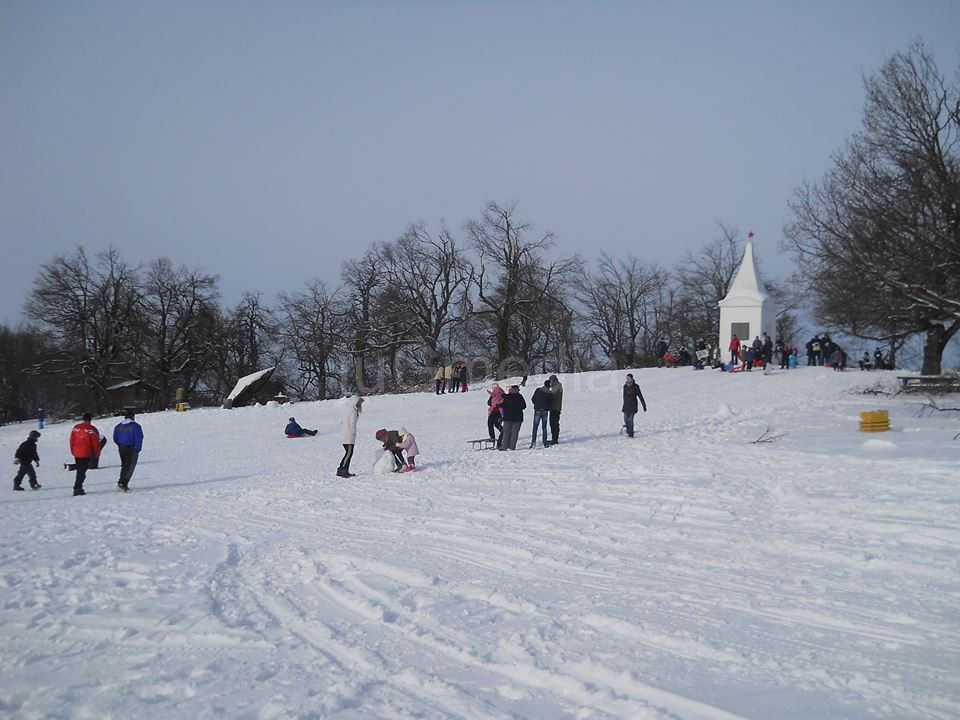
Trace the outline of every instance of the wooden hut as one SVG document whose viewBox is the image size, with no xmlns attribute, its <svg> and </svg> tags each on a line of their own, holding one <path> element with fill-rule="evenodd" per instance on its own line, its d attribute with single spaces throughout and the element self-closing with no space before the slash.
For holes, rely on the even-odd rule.
<svg viewBox="0 0 960 720">
<path fill-rule="evenodd" d="M 132 409 L 136 412 L 152 412 L 163 408 L 161 389 L 141 379 L 132 379 L 117 383 L 106 388 L 108 398 L 112 412 L 116 414 L 121 414 L 128 409 Z"/>
</svg>

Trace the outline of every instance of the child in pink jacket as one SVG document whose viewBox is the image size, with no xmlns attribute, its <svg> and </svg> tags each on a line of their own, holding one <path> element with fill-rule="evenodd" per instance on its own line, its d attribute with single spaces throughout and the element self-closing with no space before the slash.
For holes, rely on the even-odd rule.
<svg viewBox="0 0 960 720">
<path fill-rule="evenodd" d="M 415 470 L 415 456 L 419 454 L 419 450 L 414 436 L 405 427 L 401 427 L 397 430 L 400 436 L 400 441 L 397 446 L 407 452 L 407 465 L 405 469 L 406 472 L 411 472 Z"/>
</svg>

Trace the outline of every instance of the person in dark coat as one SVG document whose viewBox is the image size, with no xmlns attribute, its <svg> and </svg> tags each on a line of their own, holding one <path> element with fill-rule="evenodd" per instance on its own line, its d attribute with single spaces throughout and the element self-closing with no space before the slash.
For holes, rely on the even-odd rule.
<svg viewBox="0 0 960 720">
<path fill-rule="evenodd" d="M 655 354 L 656 354 L 658 367 L 664 367 L 664 357 L 667 352 L 669 348 L 668 344 L 665 340 L 661 339 L 657 342 Z"/>
<path fill-rule="evenodd" d="M 874 369 L 885 369 L 883 354 L 880 348 L 876 347 L 873 357 L 874 357 Z"/>
<path fill-rule="evenodd" d="M 532 399 L 534 410 L 534 420 L 530 448 L 534 448 L 537 440 L 538 428 L 542 426 L 542 441 L 543 447 L 548 447 L 547 434 L 547 424 L 549 415 L 549 411 L 552 400 L 551 385 L 551 381 L 547 378 L 542 386 L 534 392 Z"/>
<path fill-rule="evenodd" d="M 769 336 L 764 333 L 762 348 L 762 353 L 764 361 L 765 367 L 768 367 L 772 365 L 774 346 Z"/>
<path fill-rule="evenodd" d="M 563 387 L 556 375 L 551 375 L 549 379 L 551 384 L 551 403 L 549 415 L 549 419 L 551 435 L 550 445 L 555 445 L 559 443 L 560 426 L 559 421 L 562 410 L 563 392 Z"/>
<path fill-rule="evenodd" d="M 399 431 L 393 430 L 379 429 L 375 434 L 375 438 L 383 444 L 383 448 L 392 453 L 395 465 L 393 472 L 400 472 L 406 469 L 407 465 L 404 459 L 402 450 L 399 446 L 401 442 L 401 437 Z"/>
<path fill-rule="evenodd" d="M 135 420 L 135 412 L 128 409 L 124 415 L 124 419 L 114 428 L 113 439 L 118 448 L 121 464 L 121 468 L 118 483 L 118 491 L 127 492 L 129 483 L 138 461 L 139 455 L 142 449 L 143 435 L 142 427 Z"/>
<path fill-rule="evenodd" d="M 286 436 L 289 438 L 297 438 L 307 436 L 314 436 L 319 432 L 316 430 L 305 429 L 298 424 L 294 417 L 290 417 L 284 431 Z"/>
<path fill-rule="evenodd" d="M 503 397 L 501 407 L 503 422 L 503 431 L 499 450 L 516 450 L 516 446 L 523 419 L 523 411 L 526 407 L 526 401 L 520 393 L 519 386 L 514 385 L 509 388 L 509 392 Z"/>
<path fill-rule="evenodd" d="M 459 365 L 458 375 L 460 386 L 460 392 L 468 392 L 468 377 L 467 366 L 465 362 L 461 362 Z"/>
<path fill-rule="evenodd" d="M 626 428 L 628 437 L 634 438 L 634 417 L 638 411 L 638 402 L 643 408 L 643 412 L 647 411 L 645 400 L 639 387 L 635 382 L 632 374 L 627 374 L 625 383 L 623 387 L 623 400 L 622 409 L 624 421 L 624 427 Z"/>
<path fill-rule="evenodd" d="M 15 452 L 15 459 L 19 465 L 19 469 L 13 481 L 15 491 L 23 491 L 21 484 L 24 476 L 28 476 L 31 489 L 36 490 L 41 488 L 32 464 L 36 463 L 38 468 L 40 463 L 37 447 L 37 440 L 42 436 L 37 430 L 31 430 L 26 441 L 20 444 Z"/>
</svg>

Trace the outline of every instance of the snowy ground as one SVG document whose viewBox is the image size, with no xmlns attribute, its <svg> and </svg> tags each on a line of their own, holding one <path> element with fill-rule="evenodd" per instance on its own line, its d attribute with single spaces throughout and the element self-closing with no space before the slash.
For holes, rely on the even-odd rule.
<svg viewBox="0 0 960 720">
<path fill-rule="evenodd" d="M 917 399 L 860 394 L 865 386 L 893 387 L 893 374 L 805 369 L 768 375 L 649 369 L 636 373 L 651 411 L 638 417 L 638 438 L 618 437 L 621 372 L 566 376 L 561 446 L 529 451 L 530 412 L 516 453 L 471 452 L 463 441 L 484 435 L 485 393 L 371 398 L 362 417 L 353 480 L 338 479 L 338 402 L 144 415 L 145 447 L 128 495 L 115 492 L 118 460 L 111 443 L 101 470 L 89 473 L 86 497 L 73 498 L 66 472 L 68 424 L 47 427 L 40 442 L 42 491 L 0 494 L 0 716 L 22 718 L 687 718 L 960 718 L 960 443 L 956 418 L 917 416 Z M 374 430 L 400 424 L 415 432 L 423 455 L 415 475 L 373 476 Z M 856 431 L 859 410 L 889 408 L 894 431 L 870 436 Z M 8 459 L 30 426 L 0 428 L 0 448 Z M 288 441 L 281 432 L 290 413 L 320 435 Z M 768 428 L 787 436 L 772 444 L 750 444 Z"/>
</svg>

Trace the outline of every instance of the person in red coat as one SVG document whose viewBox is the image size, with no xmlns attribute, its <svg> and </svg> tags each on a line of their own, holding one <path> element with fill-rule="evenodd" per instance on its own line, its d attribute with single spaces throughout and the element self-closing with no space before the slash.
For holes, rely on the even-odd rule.
<svg viewBox="0 0 960 720">
<path fill-rule="evenodd" d="M 740 352 L 741 344 L 739 338 L 734 334 L 729 345 L 729 349 L 731 353 L 731 364 L 734 365 L 740 360 Z"/>
<path fill-rule="evenodd" d="M 86 472 L 92 460 L 99 457 L 101 449 L 100 434 L 96 427 L 91 424 L 92 417 L 90 413 L 85 413 L 82 418 L 82 422 L 75 425 L 71 432 L 70 439 L 70 450 L 75 459 L 76 475 L 73 496 L 85 495 L 83 488 Z"/>
</svg>

